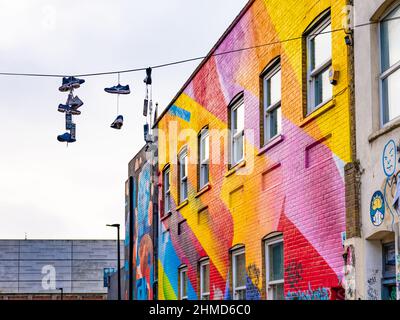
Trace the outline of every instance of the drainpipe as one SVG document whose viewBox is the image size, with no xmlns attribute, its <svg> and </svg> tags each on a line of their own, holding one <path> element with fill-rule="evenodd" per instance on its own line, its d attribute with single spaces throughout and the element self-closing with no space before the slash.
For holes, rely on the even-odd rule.
<svg viewBox="0 0 400 320">
<path fill-rule="evenodd" d="M 394 224 L 395 234 L 395 252 L 396 260 L 395 258 L 396 272 L 396 299 L 400 301 L 400 254 L 399 250 L 400 246 L 400 223 L 398 222 Z"/>
</svg>

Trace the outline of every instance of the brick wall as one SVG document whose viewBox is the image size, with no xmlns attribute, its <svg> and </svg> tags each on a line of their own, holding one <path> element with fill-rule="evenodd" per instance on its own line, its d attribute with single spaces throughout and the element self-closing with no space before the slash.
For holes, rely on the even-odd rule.
<svg viewBox="0 0 400 320">
<path fill-rule="evenodd" d="M 159 299 L 178 299 L 178 267 L 187 265 L 189 278 L 188 299 L 197 299 L 199 295 L 198 264 L 201 258 L 210 257 L 210 290 L 212 299 L 232 299 L 232 267 L 230 250 L 236 246 L 245 246 L 247 285 L 246 299 L 267 299 L 265 284 L 265 265 L 263 239 L 274 232 L 283 234 L 284 248 L 284 294 L 287 299 L 336 299 L 343 270 L 341 234 L 345 231 L 345 199 L 344 166 L 351 161 L 348 74 L 348 54 L 343 31 L 332 32 L 332 64 L 340 73 L 339 81 L 333 88 L 334 99 L 310 115 L 305 117 L 304 49 L 305 41 L 299 39 L 239 52 L 210 57 L 197 71 L 158 123 L 158 129 L 165 134 L 166 140 L 159 139 L 159 172 L 169 163 L 171 171 L 172 214 L 162 216 L 158 246 L 159 262 Z M 216 53 L 299 37 L 320 14 L 331 8 L 332 29 L 342 28 L 344 1 L 306 1 L 300 7 L 297 1 L 257 0 L 251 3 L 215 49 Z M 213 156 L 226 157 L 228 148 L 221 142 L 220 146 L 211 139 L 210 187 L 199 193 L 196 164 L 189 164 L 188 202 L 180 206 L 178 199 L 178 169 L 176 163 L 177 152 L 186 144 L 189 156 L 198 155 L 197 135 L 205 125 L 211 130 L 225 131 L 229 125 L 228 106 L 242 92 L 244 97 L 245 111 L 245 161 L 230 171 L 226 163 L 213 162 Z M 265 67 L 280 55 L 282 74 L 282 135 L 265 148 L 260 145 L 260 77 Z M 190 131 L 195 138 L 184 137 Z M 158 186 L 162 185 L 161 173 Z"/>
</svg>

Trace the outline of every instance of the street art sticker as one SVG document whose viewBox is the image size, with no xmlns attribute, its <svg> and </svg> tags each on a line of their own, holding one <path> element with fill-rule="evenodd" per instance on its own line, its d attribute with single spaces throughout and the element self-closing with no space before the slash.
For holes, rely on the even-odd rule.
<svg viewBox="0 0 400 320">
<path fill-rule="evenodd" d="M 381 191 L 376 191 L 373 195 L 371 199 L 370 208 L 370 217 L 371 221 L 374 226 L 380 226 L 383 222 L 385 214 L 385 210 L 384 197 Z"/>
<path fill-rule="evenodd" d="M 395 172 L 396 168 L 396 145 L 394 141 L 390 140 L 385 146 L 383 152 L 382 159 L 383 169 L 386 176 L 388 177 L 392 176 Z"/>
<path fill-rule="evenodd" d="M 392 220 L 392 230 L 394 230 L 395 217 L 395 213 L 399 214 L 398 207 L 400 196 L 399 171 L 396 172 L 397 152 L 396 144 L 393 140 L 389 140 L 385 146 L 383 150 L 382 156 L 382 160 L 383 170 L 386 176 L 383 182 L 382 186 L 383 196 L 382 194 L 383 202 L 383 209 L 387 208 L 386 209 L 388 213 L 390 213 Z M 377 216 L 376 222 L 372 220 L 372 206 L 371 209 L 371 220 L 376 227 L 382 224 L 385 213 L 385 210 L 379 210 L 379 212 L 376 212 Z"/>
<path fill-rule="evenodd" d="M 205 255 L 209 256 L 211 285 L 210 299 L 233 299 L 229 250 L 238 243 L 246 245 L 246 299 L 264 298 L 266 294 L 263 267 L 265 261 L 260 247 L 262 239 L 267 235 L 278 230 L 286 234 L 283 264 L 285 285 L 283 295 L 291 299 L 321 299 L 334 298 L 339 274 L 343 273 L 341 234 L 345 229 L 345 186 L 343 176 L 344 166 L 351 158 L 350 145 L 341 143 L 348 131 L 349 126 L 347 93 L 338 99 L 338 106 L 346 117 L 327 116 L 323 122 L 312 124 L 313 129 L 304 126 L 291 110 L 302 108 L 301 90 L 296 90 L 292 104 L 282 115 L 282 132 L 285 138 L 275 140 L 282 146 L 271 148 L 266 155 L 260 151 L 261 142 L 258 134 L 260 122 L 258 110 L 260 98 L 258 77 L 254 77 L 254 70 L 262 71 L 278 53 L 262 47 L 259 51 L 245 51 L 232 56 L 215 56 L 206 59 L 157 123 L 157 129 L 165 135 L 164 141 L 159 140 L 158 187 L 162 196 L 163 168 L 169 161 L 171 177 L 171 192 L 176 195 L 179 188 L 178 178 L 179 166 L 174 159 L 185 138 L 189 149 L 196 155 L 197 133 L 208 123 L 210 132 L 210 178 L 214 179 L 212 187 L 207 193 L 190 201 L 184 210 L 177 210 L 173 204 L 171 217 L 160 220 L 160 230 L 170 230 L 169 241 L 163 242 L 161 236 L 158 257 L 158 299 L 176 299 L 179 295 L 178 267 L 184 263 L 188 265 L 189 277 L 195 288 L 195 293 L 199 291 L 196 272 L 198 259 Z M 237 25 L 232 28 L 215 50 L 220 53 L 238 45 L 249 46 L 287 36 L 298 29 L 305 30 L 309 23 L 308 19 L 303 19 L 312 5 L 300 6 L 296 12 L 296 21 L 304 21 L 290 29 L 282 19 L 272 19 L 269 14 L 279 7 L 283 10 L 289 10 L 293 5 L 286 1 L 255 1 L 252 9 L 244 13 Z M 226 175 L 226 164 L 224 160 L 229 160 L 228 133 L 230 125 L 230 101 L 239 94 L 243 95 L 244 105 L 243 109 L 245 126 L 244 141 L 246 164 L 232 175 Z M 301 53 L 297 49 L 297 44 L 288 49 L 291 62 L 285 60 L 288 70 L 285 80 L 298 88 L 302 88 L 296 72 L 301 66 Z M 188 179 L 191 189 L 196 189 L 197 178 L 195 166 L 189 165 Z M 188 219 L 184 235 L 176 232 L 180 218 Z M 207 223 L 199 223 L 199 214 L 207 206 Z M 328 131 L 341 139 L 325 139 Z M 342 42 L 334 49 L 340 52 L 345 48 Z M 194 130 L 194 139 L 183 135 Z M 160 208 L 164 202 L 161 196 L 158 200 Z M 309 208 L 314 212 L 309 220 Z M 188 197 L 194 197 L 195 193 L 190 192 Z M 344 56 L 343 69 L 347 66 Z"/>
</svg>

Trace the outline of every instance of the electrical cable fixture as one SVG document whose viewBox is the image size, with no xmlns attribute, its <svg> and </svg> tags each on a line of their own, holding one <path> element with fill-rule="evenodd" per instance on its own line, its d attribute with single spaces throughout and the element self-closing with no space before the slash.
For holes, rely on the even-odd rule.
<svg viewBox="0 0 400 320">
<path fill-rule="evenodd" d="M 209 57 L 213 57 L 228 54 L 255 49 L 262 47 L 270 46 L 285 43 L 292 41 L 303 39 L 304 37 L 302 34 L 301 36 L 280 40 L 275 41 L 263 44 L 257 45 L 220 52 L 217 52 L 210 55 L 195 57 L 152 66 L 151 68 L 154 69 L 162 68 L 194 61 L 201 60 Z M 75 74 L 74 77 L 86 77 L 106 75 L 128 73 L 142 71 L 146 70 L 149 67 L 140 67 L 138 68 L 121 70 L 117 71 L 111 71 L 92 73 Z M 30 73 L 2 72 L 0 72 L 0 76 L 15 76 L 38 77 L 65 77 L 71 75 L 59 74 L 52 74 Z M 380 21 L 373 21 L 356 25 L 352 29 L 363 27 L 383 22 L 391 21 L 400 19 L 400 17 L 394 17 L 392 18 L 387 18 Z M 310 35 L 318 35 L 328 33 L 333 33 L 347 30 L 344 28 L 340 28 L 329 31 L 325 31 Z"/>
</svg>

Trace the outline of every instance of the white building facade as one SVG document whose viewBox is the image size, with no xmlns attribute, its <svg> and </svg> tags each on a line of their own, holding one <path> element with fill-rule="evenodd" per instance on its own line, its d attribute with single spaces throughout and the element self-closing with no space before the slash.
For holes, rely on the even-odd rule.
<svg viewBox="0 0 400 320">
<path fill-rule="evenodd" d="M 400 212 L 398 197 L 400 193 L 400 47 L 400 0 L 354 0 L 354 52 L 356 136 L 356 151 L 359 162 L 359 235 L 345 240 L 346 276 L 346 299 L 385 300 L 400 299 L 400 263 L 399 240 L 399 220 Z"/>
</svg>

